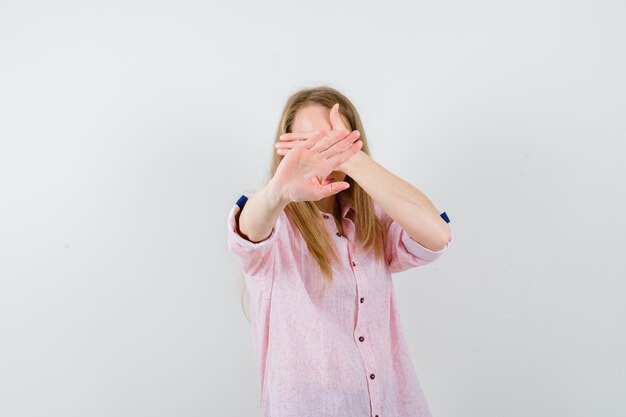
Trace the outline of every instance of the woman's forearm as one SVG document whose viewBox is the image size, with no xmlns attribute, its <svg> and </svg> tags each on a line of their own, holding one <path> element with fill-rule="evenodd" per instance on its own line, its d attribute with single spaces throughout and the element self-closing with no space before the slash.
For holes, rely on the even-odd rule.
<svg viewBox="0 0 626 417">
<path fill-rule="evenodd" d="M 284 197 L 271 179 L 265 186 L 249 197 L 243 209 L 239 215 L 239 231 L 249 240 L 256 243 L 267 239 L 276 223 L 280 214 L 289 202 Z"/>
<path fill-rule="evenodd" d="M 390 217 L 394 220 L 415 240 L 433 251 L 441 250 L 449 241 L 451 234 L 451 230 L 447 222 L 442 219 L 438 210 L 424 193 L 408 182 L 392 173 L 363 152 L 361 151 L 353 156 L 346 168 L 345 173 L 358 183 L 379 205 Z"/>
</svg>

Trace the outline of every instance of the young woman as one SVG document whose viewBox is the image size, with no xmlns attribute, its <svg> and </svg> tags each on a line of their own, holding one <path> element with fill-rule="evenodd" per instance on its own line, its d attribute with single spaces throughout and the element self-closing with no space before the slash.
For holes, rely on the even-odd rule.
<svg viewBox="0 0 626 417">
<path fill-rule="evenodd" d="M 423 193 L 376 162 L 369 156 L 368 145 L 358 113 L 353 105 L 343 94 L 327 86 L 298 91 L 289 98 L 283 110 L 275 140 L 276 149 L 266 185 L 251 195 L 242 195 L 229 212 L 227 245 L 240 259 L 250 299 L 251 325 L 260 386 L 261 417 L 424 417 L 430 415 L 404 336 L 396 302 L 391 274 L 430 263 L 446 251 L 452 239 L 448 216 L 439 211 Z"/>
</svg>

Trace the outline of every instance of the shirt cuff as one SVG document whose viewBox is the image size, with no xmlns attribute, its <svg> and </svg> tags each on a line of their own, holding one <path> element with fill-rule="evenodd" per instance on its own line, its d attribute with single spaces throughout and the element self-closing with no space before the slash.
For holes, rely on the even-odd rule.
<svg viewBox="0 0 626 417">
<path fill-rule="evenodd" d="M 436 259 L 444 253 L 448 248 L 453 239 L 452 231 L 449 240 L 444 247 L 438 251 L 434 251 L 424 246 L 420 243 L 411 238 L 409 234 L 403 230 L 402 233 L 402 240 L 405 246 L 409 252 L 421 259 L 425 260 L 432 261 Z"/>
<path fill-rule="evenodd" d="M 244 237 L 240 234 L 238 221 L 242 208 L 236 203 L 231 209 L 228 216 L 227 225 L 228 232 L 233 242 L 243 247 L 250 249 L 261 249 L 272 244 L 276 239 L 281 227 L 281 218 L 279 216 L 269 236 L 265 239 L 259 242 L 253 242 Z"/>
</svg>

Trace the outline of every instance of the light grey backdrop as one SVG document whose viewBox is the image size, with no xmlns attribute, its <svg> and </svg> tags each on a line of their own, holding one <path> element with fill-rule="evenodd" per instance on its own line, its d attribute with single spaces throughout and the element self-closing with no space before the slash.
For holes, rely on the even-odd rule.
<svg viewBox="0 0 626 417">
<path fill-rule="evenodd" d="M 625 7 L 623 1 L 545 1 L 314 2 L 106 1 L 3 1 L 0 5 L 0 417 L 257 416 L 258 389 L 249 328 L 238 301 L 239 264 L 226 247 L 226 215 L 241 193 L 259 187 L 270 162 L 274 130 L 286 97 L 299 88 L 327 84 L 350 96 L 362 115 L 374 159 L 423 190 L 450 218 L 456 242 L 439 262 L 394 276 L 404 326 L 417 371 L 435 417 L 623 416 L 626 412 L 626 327 L 625 208 Z"/>
</svg>

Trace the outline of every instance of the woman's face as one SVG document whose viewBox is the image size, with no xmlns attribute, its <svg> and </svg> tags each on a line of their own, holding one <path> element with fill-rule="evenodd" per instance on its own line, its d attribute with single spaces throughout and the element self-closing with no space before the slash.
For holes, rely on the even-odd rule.
<svg viewBox="0 0 626 417">
<path fill-rule="evenodd" d="M 296 113 L 292 127 L 292 133 L 298 133 L 309 132 L 319 130 L 331 130 L 332 126 L 330 122 L 330 109 L 320 104 L 309 104 L 300 108 Z M 347 175 L 343 172 L 339 171 L 332 171 L 328 177 L 334 181 L 343 181 Z M 348 124 L 344 118 L 344 123 L 347 127 Z"/>
</svg>

